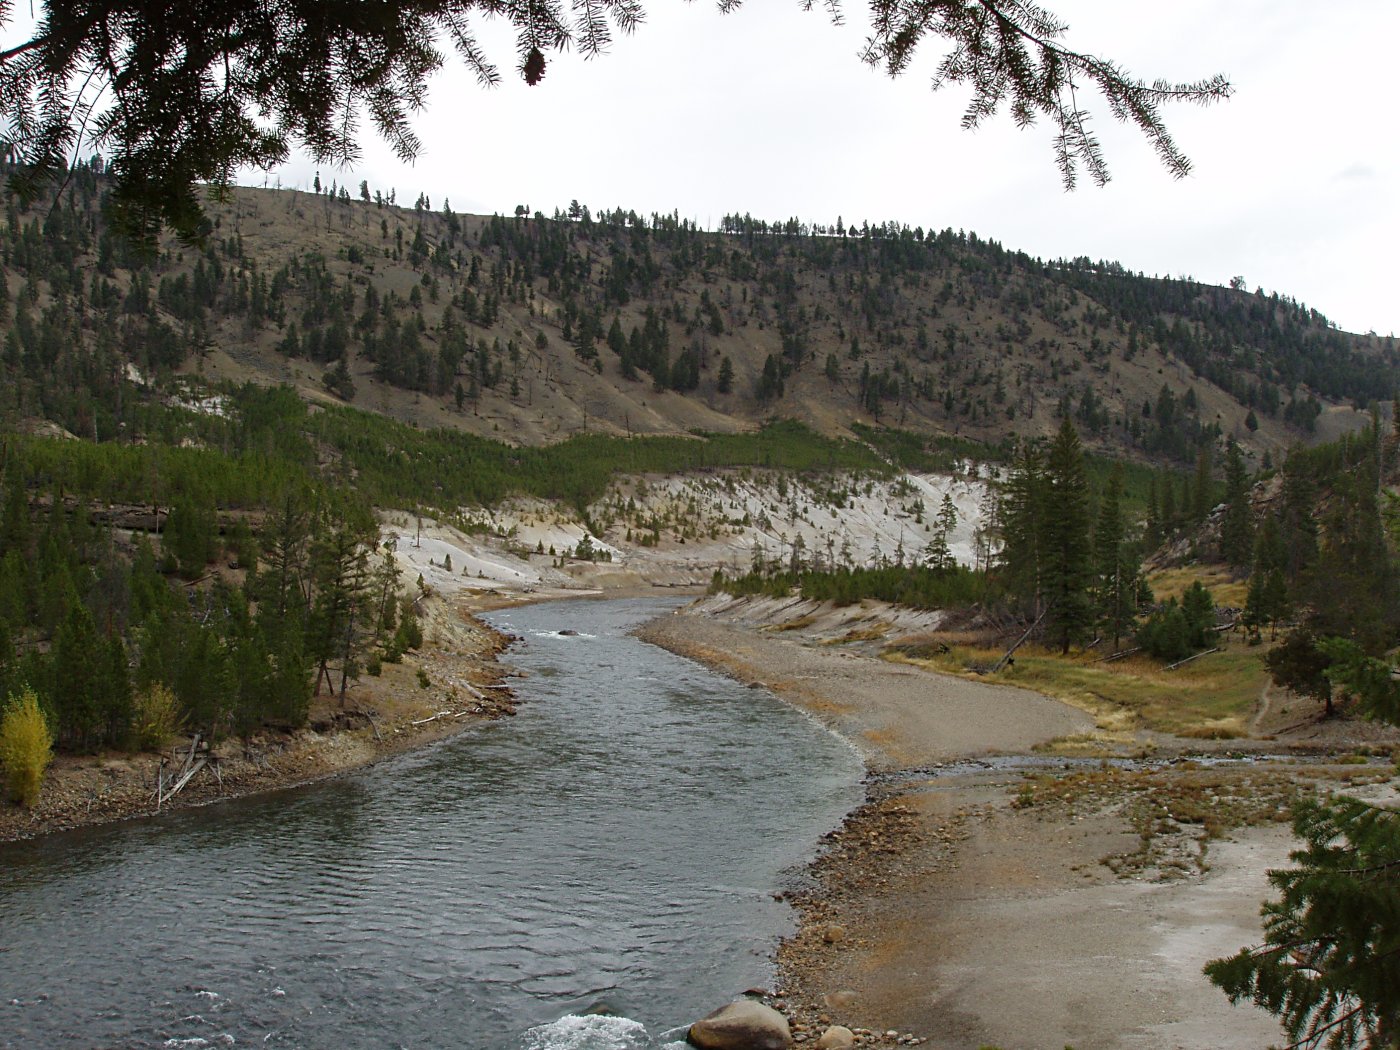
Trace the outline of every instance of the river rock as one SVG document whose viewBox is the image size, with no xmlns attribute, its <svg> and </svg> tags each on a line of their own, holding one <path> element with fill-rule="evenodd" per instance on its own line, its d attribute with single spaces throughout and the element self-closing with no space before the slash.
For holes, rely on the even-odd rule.
<svg viewBox="0 0 1400 1050">
<path fill-rule="evenodd" d="M 768 1006 L 752 1001 L 740 1000 L 724 1006 L 689 1027 L 687 1041 L 703 1050 L 786 1050 L 793 1045 L 788 1022 L 784 1016 Z"/>
<path fill-rule="evenodd" d="M 845 929 L 841 925 L 833 924 L 825 928 L 822 935 L 825 943 L 832 944 L 839 943 L 845 939 L 846 933 Z"/>
<path fill-rule="evenodd" d="M 847 1050 L 855 1045 L 855 1035 L 850 1029 L 840 1025 L 833 1025 L 825 1030 L 814 1045 L 820 1050 Z"/>
</svg>

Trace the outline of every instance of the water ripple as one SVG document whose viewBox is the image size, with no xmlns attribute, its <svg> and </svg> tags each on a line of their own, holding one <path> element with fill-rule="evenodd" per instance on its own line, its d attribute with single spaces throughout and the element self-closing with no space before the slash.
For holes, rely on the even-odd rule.
<svg viewBox="0 0 1400 1050">
<path fill-rule="evenodd" d="M 351 777 L 311 788 L 0 848 L 0 941 L 25 965 L 0 972 L 0 1049 L 224 1045 L 442 1048 L 464 1046 L 489 1050 L 654 1050 L 663 1033 L 768 977 L 766 953 L 791 920 L 770 894 L 855 800 L 859 769 L 853 753 L 813 723 L 760 694 L 629 637 L 625 632 L 658 603 L 580 602 L 511 610 L 512 630 L 528 639 L 510 658 L 534 674 L 516 687 L 526 702 L 519 716 Z M 588 1016 L 601 1001 L 620 1016 Z"/>
</svg>

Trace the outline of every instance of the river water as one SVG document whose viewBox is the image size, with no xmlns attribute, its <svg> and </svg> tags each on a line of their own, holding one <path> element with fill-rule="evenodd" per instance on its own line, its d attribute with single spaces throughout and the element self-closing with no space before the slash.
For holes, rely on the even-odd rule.
<svg viewBox="0 0 1400 1050">
<path fill-rule="evenodd" d="M 496 615 L 497 626 L 525 637 L 507 658 L 531 674 L 517 686 L 520 714 L 348 777 L 308 787 L 0 848 L 0 1048 L 272 1047 L 277 1048 L 462 1048 L 466 1050 L 629 1050 L 666 1045 L 675 1029 L 771 977 L 770 952 L 793 918 L 771 895 L 797 875 L 819 839 L 858 799 L 859 761 L 850 748 L 781 702 L 630 637 L 627 630 L 670 606 L 654 601 L 545 603 Z"/>
</svg>

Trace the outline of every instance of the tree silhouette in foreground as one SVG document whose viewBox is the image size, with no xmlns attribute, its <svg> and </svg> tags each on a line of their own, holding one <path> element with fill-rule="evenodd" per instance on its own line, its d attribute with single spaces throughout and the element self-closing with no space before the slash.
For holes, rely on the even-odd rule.
<svg viewBox="0 0 1400 1050">
<path fill-rule="evenodd" d="M 1281 897 L 1263 905 L 1265 943 L 1207 964 L 1205 974 L 1235 1002 L 1248 1000 L 1280 1017 L 1293 1047 L 1386 1050 L 1400 1044 L 1400 812 L 1344 796 L 1328 801 L 1306 801 L 1297 807 L 1293 829 L 1306 846 L 1290 855 L 1295 867 L 1271 871 L 1268 878 Z M 1356 644 L 1342 639 L 1327 639 L 1318 646 L 1331 662 L 1326 676 L 1355 695 L 1365 714 L 1393 723 L 1400 723 L 1400 686 L 1389 663 L 1366 656 Z"/>
<path fill-rule="evenodd" d="M 33 35 L 0 51 L 0 114 L 10 155 L 21 167 L 10 185 L 31 198 L 79 157 L 98 149 L 109 157 L 117 180 L 113 211 L 127 235 L 150 246 L 164 225 L 192 240 L 208 228 L 197 185 L 227 185 L 240 168 L 272 168 L 300 144 L 320 163 L 352 163 L 359 155 L 360 122 L 366 117 L 404 160 L 421 153 L 408 117 L 427 104 L 429 78 L 445 63 L 444 43 L 486 88 L 501 82 L 501 71 L 479 42 L 476 28 L 490 18 L 507 21 L 515 35 L 516 71 L 531 86 L 545 78 L 547 55 L 573 48 L 588 58 L 607 51 L 615 32 L 632 33 L 646 17 L 639 0 L 540 0 L 526 4 L 501 4 L 493 0 L 407 0 L 394 4 L 324 3 L 314 0 L 225 0 L 196 4 L 156 0 L 42 0 Z M 1054 153 L 1066 187 L 1072 189 L 1082 168 L 1098 186 L 1110 176 L 1082 97 L 1096 90 L 1114 117 L 1141 129 L 1172 176 L 1183 177 L 1191 167 L 1166 130 L 1159 108 L 1172 101 L 1211 103 L 1231 95 L 1224 75 L 1186 83 L 1139 80 L 1112 62 L 1064 47 L 1065 22 L 1025 0 L 871 0 L 864 61 L 894 76 L 904 73 L 927 36 L 940 37 L 949 45 L 933 76 L 935 89 L 959 84 L 972 90 L 961 124 L 973 129 L 1005 107 L 1019 127 L 1045 119 L 1055 128 Z M 14 0 L 0 0 L 0 28 L 14 25 Z M 832 21 L 843 19 L 840 0 L 826 0 Z M 738 0 L 718 0 L 721 12 L 740 7 Z"/>
</svg>

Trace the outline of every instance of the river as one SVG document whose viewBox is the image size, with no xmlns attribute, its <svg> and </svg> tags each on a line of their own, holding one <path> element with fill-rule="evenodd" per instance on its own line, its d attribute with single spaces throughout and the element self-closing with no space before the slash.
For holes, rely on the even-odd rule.
<svg viewBox="0 0 1400 1050">
<path fill-rule="evenodd" d="M 860 761 L 848 746 L 781 702 L 630 637 L 629 629 L 675 603 L 633 600 L 547 603 L 494 615 L 496 626 L 525 638 L 507 658 L 530 674 L 517 685 L 520 714 L 353 775 L 303 788 L 0 847 L 0 1045 L 4 1050 L 229 1046 L 497 1050 L 632 1050 L 665 1045 L 679 1027 L 771 976 L 770 952 L 793 918 L 771 895 L 799 875 L 821 836 L 859 799 Z"/>
</svg>

